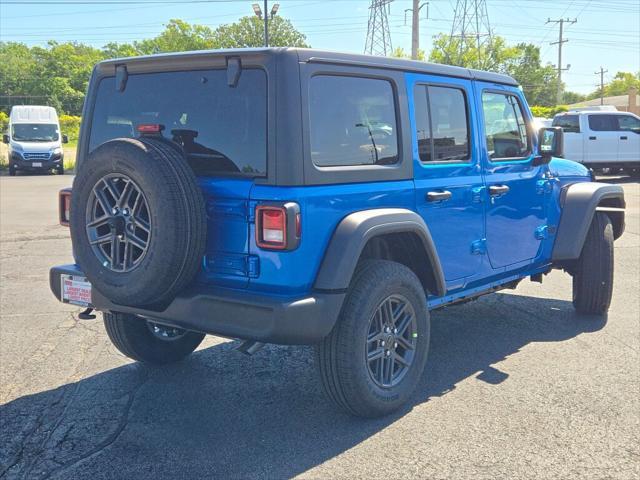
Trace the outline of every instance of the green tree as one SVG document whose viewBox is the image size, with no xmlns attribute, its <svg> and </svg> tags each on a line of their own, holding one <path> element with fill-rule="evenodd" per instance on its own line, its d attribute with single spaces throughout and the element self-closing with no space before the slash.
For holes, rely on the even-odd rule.
<svg viewBox="0 0 640 480">
<path fill-rule="evenodd" d="M 617 72 L 613 79 L 604 86 L 604 96 L 612 96 L 627 95 L 630 88 L 634 87 L 640 91 L 640 72 L 634 74 L 630 72 Z M 601 94 L 600 88 L 588 95 L 587 99 L 599 98 Z"/>
<path fill-rule="evenodd" d="M 545 106 L 555 106 L 555 97 L 557 89 L 557 73 L 551 65 L 543 65 L 541 61 L 540 48 L 532 44 L 520 43 L 514 46 L 509 46 L 502 37 L 495 36 L 489 41 L 481 44 L 479 53 L 475 39 L 471 38 L 464 39 L 445 35 L 439 35 L 434 42 L 434 47 L 430 54 L 430 61 L 470 68 L 474 68 L 508 74 L 515 78 L 522 87 L 529 104 Z"/>
<path fill-rule="evenodd" d="M 393 50 L 392 55 L 393 57 L 411 59 L 411 55 L 410 53 L 405 51 L 402 47 L 398 47 Z M 418 58 L 417 60 L 421 61 L 425 61 L 426 59 L 426 55 L 424 50 L 420 49 L 418 49 Z"/>
<path fill-rule="evenodd" d="M 433 62 L 484 70 L 503 72 L 506 64 L 511 60 L 516 57 L 518 53 L 516 48 L 508 46 L 502 37 L 494 36 L 488 41 L 482 43 L 478 51 L 476 40 L 472 38 L 468 38 L 452 37 L 448 35 L 439 34 L 434 41 L 433 48 L 428 59 Z"/>
<path fill-rule="evenodd" d="M 543 66 L 541 59 L 540 48 L 531 44 L 521 43 L 516 45 L 512 56 L 505 62 L 504 71 L 517 80 L 522 87 L 528 102 L 533 105 L 548 106 L 552 106 L 556 104 L 557 81 L 557 71 L 549 64 Z"/>
<path fill-rule="evenodd" d="M 264 45 L 264 22 L 255 16 L 247 16 L 241 18 L 235 23 L 219 26 L 213 34 L 217 44 L 216 48 L 226 48 L 259 47 Z M 310 46 L 306 42 L 306 36 L 294 28 L 290 20 L 280 16 L 275 16 L 269 20 L 269 46 L 294 47 L 308 48 Z"/>
<path fill-rule="evenodd" d="M 135 42 L 133 45 L 138 54 L 150 54 L 199 50 L 203 50 L 216 48 L 220 48 L 217 44 L 215 39 L 214 32 L 211 28 L 203 25 L 190 24 L 182 20 L 176 19 L 172 19 L 165 27 L 164 31 L 154 38 Z"/>
<path fill-rule="evenodd" d="M 565 91 L 564 93 L 563 91 L 563 103 L 566 104 L 572 104 L 581 102 L 585 100 L 587 96 L 576 92 L 569 91 Z"/>
</svg>

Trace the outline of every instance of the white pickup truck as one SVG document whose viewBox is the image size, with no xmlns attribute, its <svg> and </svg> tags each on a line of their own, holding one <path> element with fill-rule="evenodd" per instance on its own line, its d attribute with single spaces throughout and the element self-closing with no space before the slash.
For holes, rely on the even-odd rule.
<svg viewBox="0 0 640 480">
<path fill-rule="evenodd" d="M 636 176 L 640 175 L 640 117 L 629 112 L 613 111 L 573 111 L 557 114 L 554 118 L 552 125 L 560 127 L 564 130 L 564 157 L 581 163 L 600 173 L 604 169 L 617 170 L 621 169 L 629 175 Z"/>
</svg>

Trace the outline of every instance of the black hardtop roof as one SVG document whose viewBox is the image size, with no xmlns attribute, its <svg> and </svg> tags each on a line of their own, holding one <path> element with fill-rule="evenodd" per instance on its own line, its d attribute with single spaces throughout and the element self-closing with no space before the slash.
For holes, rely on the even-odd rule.
<svg viewBox="0 0 640 480">
<path fill-rule="evenodd" d="M 501 74 L 446 65 L 398 58 L 345 53 L 311 49 L 280 47 L 264 48 L 249 48 L 195 51 L 152 55 L 108 60 L 103 61 L 98 64 L 104 66 L 118 64 L 152 63 L 156 61 L 169 61 L 173 59 L 184 61 L 191 57 L 200 58 L 209 56 L 252 55 L 296 55 L 299 62 L 320 63 L 326 63 L 399 70 L 403 71 L 478 80 L 514 86 L 519 85 L 511 76 Z"/>
</svg>

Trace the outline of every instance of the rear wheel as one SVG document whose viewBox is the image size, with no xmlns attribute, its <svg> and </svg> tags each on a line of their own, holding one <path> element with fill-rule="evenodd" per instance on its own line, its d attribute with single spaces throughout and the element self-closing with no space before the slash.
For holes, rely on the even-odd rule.
<svg viewBox="0 0 640 480">
<path fill-rule="evenodd" d="M 9 175 L 11 176 L 15 176 L 16 174 L 16 169 L 11 165 L 9 165 Z"/>
<path fill-rule="evenodd" d="M 332 331 L 317 348 L 318 366 L 324 391 L 334 404 L 351 414 L 364 417 L 376 417 L 388 414 L 398 409 L 408 400 L 420 381 L 426 362 L 429 342 L 430 322 L 423 288 L 415 274 L 405 266 L 394 262 L 379 260 L 371 260 L 363 263 L 354 276 L 337 323 Z"/>
<path fill-rule="evenodd" d="M 105 328 L 112 343 L 121 353 L 134 360 L 153 365 L 158 365 L 176 362 L 185 358 L 195 350 L 204 338 L 204 334 L 189 331 L 156 323 L 131 315 L 120 313 L 105 313 L 103 316 Z"/>
<path fill-rule="evenodd" d="M 580 256 L 576 263 L 573 275 L 573 305 L 579 313 L 600 315 L 607 312 L 611 301 L 613 289 L 614 256 L 613 243 L 613 231 L 612 224 L 608 216 L 601 212 L 595 212 Z"/>
</svg>

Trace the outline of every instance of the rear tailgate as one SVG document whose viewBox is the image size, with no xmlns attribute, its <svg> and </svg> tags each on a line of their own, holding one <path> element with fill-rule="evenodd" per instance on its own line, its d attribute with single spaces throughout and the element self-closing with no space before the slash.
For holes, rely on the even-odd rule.
<svg viewBox="0 0 640 480">
<path fill-rule="evenodd" d="M 201 282 L 214 283 L 219 285 L 240 288 L 247 286 L 249 278 L 257 275 L 257 258 L 250 257 L 248 248 L 250 219 L 249 196 L 253 183 L 253 179 L 209 178 L 200 177 L 199 182 L 205 196 L 208 220 L 207 247 L 200 278 Z"/>
</svg>

